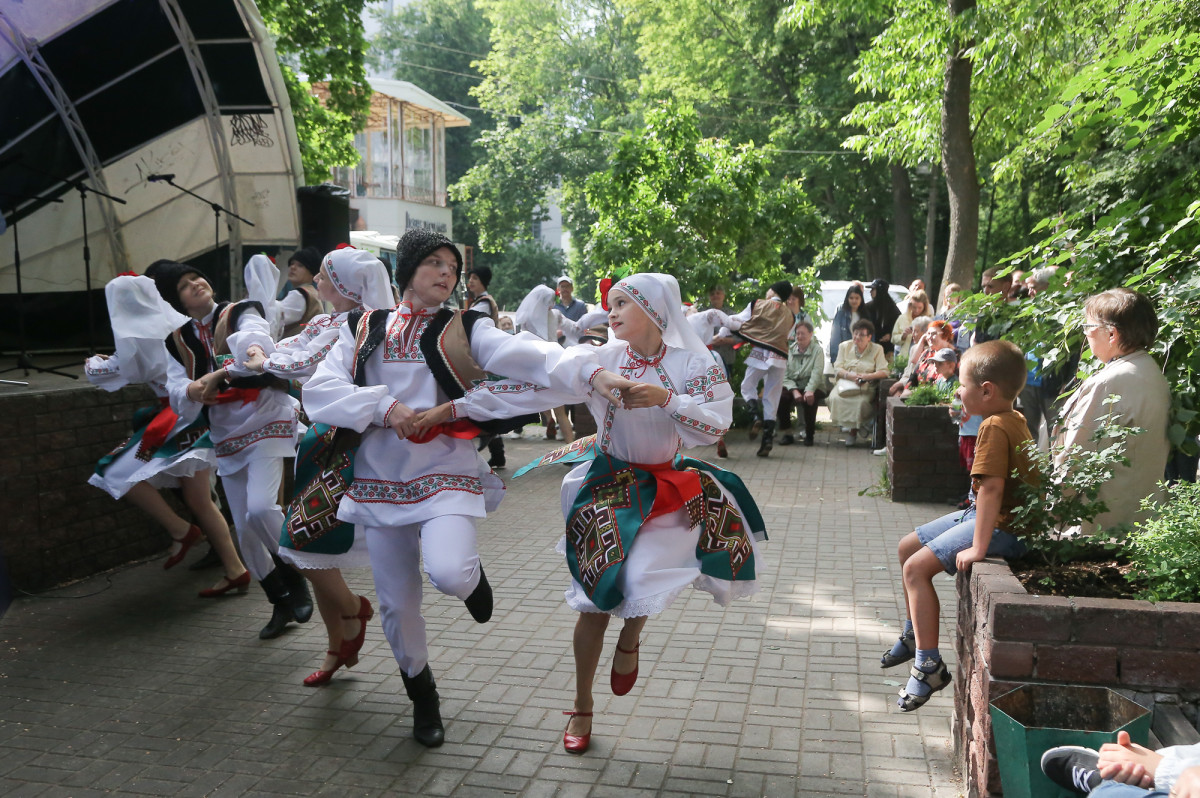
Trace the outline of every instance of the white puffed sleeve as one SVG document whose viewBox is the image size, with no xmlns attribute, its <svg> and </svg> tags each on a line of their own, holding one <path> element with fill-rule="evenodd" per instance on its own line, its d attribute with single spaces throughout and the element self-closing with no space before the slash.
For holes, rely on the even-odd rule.
<svg viewBox="0 0 1200 798">
<path fill-rule="evenodd" d="M 122 373 L 120 356 L 115 354 L 108 357 L 97 355 L 91 356 L 85 360 L 84 371 L 87 380 L 93 385 L 107 392 L 116 392 L 131 383 Z"/>
<path fill-rule="evenodd" d="M 307 296 L 303 289 L 296 289 L 288 292 L 285 297 L 277 302 L 278 312 L 284 326 L 299 322 L 303 318 L 307 303 Z"/>
<path fill-rule="evenodd" d="M 270 323 L 258 313 L 256 309 L 250 308 L 242 312 L 238 319 L 238 329 L 228 336 L 228 345 L 233 359 L 224 366 L 227 373 L 235 377 L 253 376 L 257 373 L 248 369 L 242 364 L 248 357 L 247 350 L 253 346 L 260 346 L 266 355 L 270 355 L 276 350 L 271 336 Z"/>
<path fill-rule="evenodd" d="M 733 392 L 724 370 L 709 357 L 696 353 L 690 355 L 687 364 L 687 375 L 682 394 L 671 393 L 663 409 L 675 423 L 675 428 L 686 447 L 704 446 L 713 444 L 728 432 L 732 420 Z"/>
<path fill-rule="evenodd" d="M 202 403 L 192 401 L 187 396 L 187 388 L 191 382 L 184 367 L 173 357 L 169 357 L 167 365 L 167 377 L 166 386 L 169 399 L 172 408 L 180 418 L 190 423 L 198 417 L 203 407 Z"/>
<path fill-rule="evenodd" d="M 543 387 L 532 383 L 512 380 L 488 380 L 469 390 L 462 398 L 450 402 L 455 419 L 469 418 L 478 421 L 485 421 L 541 412 L 565 405 L 581 402 L 586 397 L 575 394 Z"/>
<path fill-rule="evenodd" d="M 479 320 L 473 327 L 471 337 L 471 350 L 473 358 L 486 371 L 512 380 L 529 382 L 574 396 L 586 395 L 592 375 L 600 368 L 595 352 L 597 348 L 577 346 L 565 349 L 554 343 L 544 341 L 532 334 L 524 332 L 513 335 L 498 330 L 490 320 Z"/>
<path fill-rule="evenodd" d="M 342 325 L 336 342 L 305 385 L 302 400 L 305 411 L 312 421 L 356 430 L 362 432 L 372 425 L 384 426 L 387 414 L 397 402 L 389 393 L 388 387 L 384 385 L 359 386 L 354 383 L 351 372 L 356 350 L 355 334 L 349 325 Z M 367 323 L 365 316 L 362 323 Z"/>
<path fill-rule="evenodd" d="M 317 317 L 308 323 L 300 334 L 276 343 L 275 351 L 269 355 L 264 366 L 264 371 L 286 379 L 296 379 L 303 380 L 311 377 L 320 363 L 330 352 L 339 339 L 340 327 L 332 324 L 328 315 Z"/>
</svg>

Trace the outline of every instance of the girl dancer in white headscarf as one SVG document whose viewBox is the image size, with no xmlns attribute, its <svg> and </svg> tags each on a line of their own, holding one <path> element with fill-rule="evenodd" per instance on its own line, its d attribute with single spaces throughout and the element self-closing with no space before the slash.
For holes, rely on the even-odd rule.
<svg viewBox="0 0 1200 798">
<path fill-rule="evenodd" d="M 726 432 L 731 419 L 733 392 L 723 371 L 683 317 L 677 280 L 662 274 L 638 274 L 619 281 L 608 294 L 613 340 L 601 347 L 577 347 L 571 350 L 577 358 L 594 358 L 595 374 L 607 369 L 635 383 L 621 390 L 624 411 L 614 408 L 599 391 L 591 391 L 585 375 L 570 394 L 552 390 L 525 390 L 511 381 L 483 383 L 458 400 L 424 415 L 419 424 L 435 423 L 443 415 L 484 420 L 528 412 L 552 402 L 586 401 L 600 425 L 596 436 L 539 459 L 537 465 L 581 461 L 563 480 L 562 506 L 567 526 L 562 546 L 571 575 L 567 604 L 580 613 L 575 629 L 576 699 L 563 743 L 568 752 L 583 753 L 589 746 L 593 706 L 592 685 L 610 615 L 624 619 L 609 680 L 614 694 L 625 695 L 637 681 L 640 634 L 648 616 L 663 612 L 689 584 L 709 592 L 720 605 L 756 591 L 757 539 L 766 539 L 758 509 L 738 477 L 709 464 L 678 456 L 681 448 L 710 445 Z"/>
<path fill-rule="evenodd" d="M 200 592 L 200 597 L 213 597 L 234 590 L 244 594 L 251 580 L 234 547 L 228 525 L 211 498 L 210 475 L 217 462 L 205 423 L 182 420 L 170 409 L 166 385 L 168 354 L 163 340 L 173 330 L 186 322 L 186 318 L 162 299 L 150 277 L 122 275 L 107 283 L 105 291 L 117 351 L 111 356 L 94 355 L 85 362 L 85 374 L 91 383 L 110 393 L 139 382 L 147 384 L 159 398 L 159 404 L 137 412 L 132 436 L 102 459 L 88 483 L 107 491 L 114 499 L 126 498 L 164 526 L 174 543 L 163 568 L 169 569 L 181 562 L 192 545 L 205 535 L 224 566 L 225 576 L 217 585 Z M 163 487 L 179 488 L 197 523 L 191 524 L 176 514 L 157 491 Z"/>
<path fill-rule="evenodd" d="M 323 665 L 304 679 L 304 685 L 315 687 L 328 683 L 338 668 L 355 666 L 365 638 L 365 628 L 374 611 L 366 597 L 353 594 L 339 569 L 363 567 L 369 564 L 364 537 L 355 534 L 354 524 L 341 524 L 336 518 L 338 503 L 353 475 L 352 459 L 346 455 L 332 456 L 329 447 L 336 430 L 325 424 L 311 425 L 301 442 L 296 459 L 296 490 L 288 506 L 279 545 L 279 557 L 300 569 L 312 584 L 317 606 L 327 631 L 328 645 Z M 314 281 L 320 299 L 333 307 L 334 312 L 313 317 L 298 335 L 278 342 L 269 357 L 260 347 L 250 347 L 247 368 L 305 382 L 337 342 L 341 329 L 352 312 L 388 308 L 393 304 L 389 278 L 384 264 L 368 251 L 347 247 L 325 254 Z"/>
</svg>

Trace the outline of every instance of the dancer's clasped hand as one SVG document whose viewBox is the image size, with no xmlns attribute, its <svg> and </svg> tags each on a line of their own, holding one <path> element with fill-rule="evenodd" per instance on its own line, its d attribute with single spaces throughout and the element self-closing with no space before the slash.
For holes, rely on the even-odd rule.
<svg viewBox="0 0 1200 798">
<path fill-rule="evenodd" d="M 398 438 L 403 440 L 416 432 L 415 421 L 417 414 L 410 408 L 402 403 L 397 402 L 391 408 L 385 418 L 385 423 L 394 430 Z"/>
</svg>

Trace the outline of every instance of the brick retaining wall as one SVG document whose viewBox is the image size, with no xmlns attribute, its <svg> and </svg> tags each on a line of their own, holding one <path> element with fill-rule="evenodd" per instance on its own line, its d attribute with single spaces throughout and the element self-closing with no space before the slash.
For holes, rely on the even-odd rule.
<svg viewBox="0 0 1200 798">
<path fill-rule="evenodd" d="M 888 471 L 892 500 L 900 502 L 944 502 L 956 499 L 967 493 L 969 486 L 969 476 L 959 462 L 958 441 L 958 427 L 950 419 L 947 406 L 906 406 L 899 397 L 888 397 L 886 406 L 888 437 L 887 443 Z"/>
<path fill-rule="evenodd" d="M 0 516 L 0 550 L 13 585 L 27 591 L 37 591 L 163 551 L 169 543 L 165 532 L 140 511 L 86 483 L 98 459 L 128 436 L 133 411 L 156 401 L 152 392 L 143 386 L 107 393 L 87 385 L 65 389 L 0 396 L 0 496 L 4 496 L 5 510 Z"/>
<path fill-rule="evenodd" d="M 1059 683 L 1107 686 L 1149 707 L 1158 702 L 1193 703 L 1200 697 L 1200 604 L 1066 597 L 1030 595 L 1002 560 L 990 559 L 975 565 L 969 578 L 960 575 L 957 580 L 958 605 L 957 670 L 955 678 L 955 755 L 970 798 L 1001 794 L 988 706 L 992 699 L 1024 683 Z"/>
</svg>

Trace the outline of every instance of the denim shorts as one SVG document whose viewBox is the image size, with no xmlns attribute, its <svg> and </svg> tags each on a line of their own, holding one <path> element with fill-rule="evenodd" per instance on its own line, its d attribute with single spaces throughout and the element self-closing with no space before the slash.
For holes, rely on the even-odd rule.
<svg viewBox="0 0 1200 798">
<path fill-rule="evenodd" d="M 973 546 L 976 511 L 973 507 L 965 511 L 955 511 L 917 528 L 916 532 L 921 543 L 935 555 L 950 575 L 957 573 L 956 554 Z M 1000 529 L 995 529 L 987 552 L 988 556 L 999 556 L 1007 558 L 1015 558 L 1025 555 L 1027 546 L 1012 534 Z"/>
</svg>

